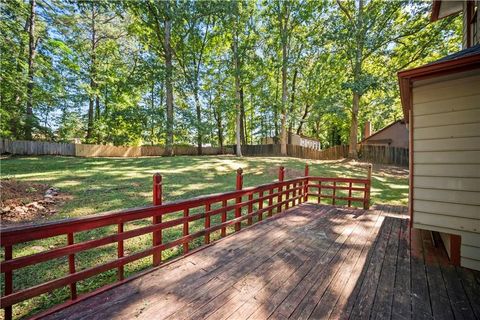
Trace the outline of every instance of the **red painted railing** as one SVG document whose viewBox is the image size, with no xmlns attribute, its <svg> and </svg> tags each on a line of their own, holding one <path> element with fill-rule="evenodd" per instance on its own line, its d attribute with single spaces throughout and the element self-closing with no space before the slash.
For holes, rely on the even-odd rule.
<svg viewBox="0 0 480 320">
<path fill-rule="evenodd" d="M 70 288 L 70 301 L 65 304 L 72 303 L 77 299 L 77 282 L 92 277 L 108 270 L 117 269 L 117 283 L 124 283 L 125 272 L 124 265 L 149 256 L 153 257 L 153 267 L 162 264 L 162 251 L 176 247 L 183 248 L 182 254 L 189 253 L 192 240 L 203 237 L 204 244 L 209 244 L 213 233 L 217 232 L 219 237 L 227 237 L 227 231 L 234 232 L 242 230 L 242 223 L 250 225 L 273 215 L 274 211 L 278 213 L 307 201 L 309 196 L 324 198 L 331 197 L 334 205 L 337 199 L 344 199 L 335 195 L 335 190 L 344 189 L 339 183 L 347 183 L 349 191 L 364 191 L 364 198 L 348 197 L 348 207 L 352 202 L 359 201 L 368 207 L 370 192 L 370 179 L 326 178 L 308 176 L 308 165 L 305 170 L 305 176 L 284 181 L 284 168 L 280 166 L 278 182 L 243 189 L 243 173 L 241 169 L 237 170 L 236 191 L 222 193 L 162 204 L 162 180 L 159 174 L 154 174 L 153 185 L 153 206 L 125 210 L 28 226 L 1 229 L 1 245 L 5 251 L 5 259 L 0 264 L 1 271 L 4 275 L 4 294 L 0 301 L 1 307 L 5 309 L 5 316 L 7 320 L 12 318 L 12 306 L 17 303 L 66 286 Z M 13 271 L 62 257 L 68 257 L 69 274 L 37 285 L 17 291 L 13 291 Z M 117 258 L 106 263 L 76 271 L 75 254 L 109 244 L 117 244 Z M 66 236 L 66 245 L 46 251 L 25 256 L 13 258 L 13 246 L 56 236 Z M 152 245 L 145 250 L 126 255 L 124 251 L 125 240 L 148 234 L 152 234 Z M 117 233 L 96 239 L 75 243 L 75 234 L 108 226 L 117 226 Z M 127 231 L 124 230 L 125 223 L 151 218 L 153 224 Z M 182 226 L 182 236 L 165 242 L 162 236 L 165 232 Z M 189 234 L 190 223 L 203 219 L 204 229 Z M 323 195 L 320 190 L 333 187 L 333 196 Z M 220 216 L 217 223 L 212 224 L 212 217 Z M 363 188 L 352 187 L 357 184 L 364 184 Z M 331 181 L 334 186 L 323 184 Z M 318 193 L 310 192 L 318 187 Z"/>
</svg>

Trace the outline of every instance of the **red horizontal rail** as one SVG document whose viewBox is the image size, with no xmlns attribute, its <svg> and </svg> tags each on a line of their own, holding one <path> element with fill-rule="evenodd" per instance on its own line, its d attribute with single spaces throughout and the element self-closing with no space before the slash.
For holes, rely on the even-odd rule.
<svg viewBox="0 0 480 320">
<path fill-rule="evenodd" d="M 166 203 L 160 206 L 150 206 L 117 211 L 113 211 L 84 217 L 67 219 L 39 224 L 5 228 L 0 229 L 1 234 L 0 236 L 1 246 L 4 246 L 62 235 L 72 232 L 77 232 L 89 230 L 120 223 L 124 223 L 136 220 L 140 220 L 158 215 L 164 215 L 166 214 L 202 206 L 209 202 L 220 202 L 224 200 L 231 200 L 239 197 L 288 185 L 296 181 L 301 181 L 305 178 L 297 178 L 281 182 L 277 182 L 249 188 L 242 190 L 210 195 L 184 200 Z"/>
<path fill-rule="evenodd" d="M 368 203 L 370 188 L 370 179 L 308 177 L 308 166 L 305 171 L 305 176 L 284 181 L 285 170 L 282 166 L 279 171 L 279 181 L 250 188 L 243 188 L 243 174 L 241 170 L 237 171 L 236 191 L 204 196 L 162 204 L 162 184 L 160 175 L 154 175 L 153 206 L 104 213 L 86 217 L 62 220 L 43 224 L 0 229 L 1 246 L 5 247 L 5 260 L 0 263 L 1 272 L 5 274 L 5 294 L 0 301 L 1 307 L 5 309 L 5 319 L 11 319 L 11 307 L 16 303 L 65 286 L 70 286 L 71 299 L 78 299 L 76 283 L 108 270 L 117 269 L 117 281 L 123 282 L 124 276 L 124 265 L 149 256 L 153 256 L 153 267 L 162 263 L 162 251 L 178 246 L 183 246 L 183 255 L 190 251 L 189 242 L 204 236 L 204 243 L 208 244 L 212 240 L 210 236 L 213 232 L 220 231 L 222 237 L 227 235 L 227 227 L 234 226 L 236 232 L 242 228 L 242 222 L 246 220 L 248 225 L 263 220 L 265 212 L 269 217 L 274 213 L 283 211 L 308 200 L 308 196 L 346 200 Z M 18 269 L 66 256 L 68 258 L 69 274 L 19 291 L 13 292 L 13 272 Z M 107 263 L 79 271 L 75 270 L 76 253 L 117 242 L 117 259 Z M 13 259 L 12 247 L 16 244 L 63 235 L 68 240 L 65 246 L 34 254 Z M 73 241 L 75 233 L 107 226 L 115 226 L 117 233 L 97 239 L 80 242 Z M 152 233 L 153 241 L 148 249 L 128 255 L 124 251 L 124 241 L 136 237 Z M 149 218 L 153 224 L 128 231 L 124 231 L 125 223 Z M 181 236 L 168 242 L 164 243 L 163 232 L 178 226 L 182 227 Z M 321 188 L 337 190 L 349 190 L 349 197 L 332 196 L 321 194 Z M 203 230 L 189 234 L 189 223 L 204 219 Z M 364 198 L 351 197 L 351 191 L 364 191 Z M 211 218 L 221 214 L 221 222 L 214 224 Z M 168 214 L 176 214 L 169 220 L 161 218 Z M 335 185 L 344 182 L 349 183 L 349 187 Z M 366 187 L 362 188 L 351 186 L 360 183 Z M 232 212 L 235 217 L 228 218 L 227 212 Z M 191 209 L 202 211 L 193 215 Z M 333 181 L 333 186 L 321 184 Z M 310 192 L 317 187 L 318 193 Z M 228 205 L 228 201 L 235 202 Z M 246 213 L 241 212 L 246 208 Z"/>
</svg>

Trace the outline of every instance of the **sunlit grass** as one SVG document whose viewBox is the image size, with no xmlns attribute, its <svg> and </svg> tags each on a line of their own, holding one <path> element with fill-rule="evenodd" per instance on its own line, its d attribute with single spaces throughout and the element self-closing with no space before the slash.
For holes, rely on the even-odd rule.
<svg viewBox="0 0 480 320">
<path fill-rule="evenodd" d="M 317 161 L 288 158 L 245 157 L 241 158 L 230 156 L 182 156 L 170 158 L 158 157 L 123 159 L 53 157 L 17 157 L 1 160 L 1 178 L 14 178 L 21 181 L 36 183 L 46 183 L 72 195 L 72 199 L 61 208 L 57 215 L 49 217 L 49 220 L 83 216 L 105 211 L 135 207 L 151 204 L 152 175 L 159 171 L 163 177 L 164 202 L 189 198 L 197 196 L 235 190 L 236 168 L 243 167 L 245 187 L 268 183 L 277 179 L 277 168 L 282 165 L 287 168 L 286 177 L 290 178 L 296 175 L 303 175 L 305 163 L 310 163 L 310 175 L 330 177 L 366 177 L 366 169 L 337 161 Z M 393 174 L 388 170 L 373 170 L 372 203 L 406 204 L 408 195 L 408 181 L 406 175 Z M 16 290 L 38 284 L 68 272 L 68 265 L 65 258 L 34 265 L 14 273 L 15 277 L 14 281 Z M 61 302 L 68 298 L 69 292 L 66 287 L 16 305 L 13 310 L 17 317 L 27 316 Z M 76 255 L 76 263 L 79 270 L 116 259 L 116 245 L 109 245 L 82 252 Z M 32 254 L 65 245 L 66 237 L 57 237 L 15 246 L 14 257 Z M 87 292 L 116 280 L 116 270 L 111 270 L 78 283 L 78 293 Z M 152 242 L 151 233 L 125 241 L 125 255 L 146 249 Z M 117 226 L 112 226 L 75 234 L 75 242 L 90 240 L 105 236 L 115 232 Z M 124 267 L 127 276 L 153 266 L 151 256 L 128 264 Z M 182 232 L 181 228 L 173 228 L 164 232 L 164 241 L 168 242 L 181 236 Z M 167 260 L 182 253 L 184 249 L 180 246 L 162 252 L 162 258 Z M 150 225 L 150 220 L 142 220 L 125 226 L 125 230 Z M 204 220 L 200 219 L 190 225 L 190 234 L 202 229 Z M 202 244 L 203 237 L 190 242 L 190 249 L 196 248 Z M 220 216 L 214 216 L 212 220 L 212 225 L 220 223 Z M 212 240 L 219 238 L 219 231 L 211 235 Z M 171 219 L 181 217 L 180 212 L 167 218 Z M 330 199 L 324 199 L 321 203 L 330 203 Z M 233 218 L 234 212 L 229 211 L 228 216 Z M 228 228 L 228 233 L 233 232 L 233 226 Z M 337 201 L 340 206 L 347 201 Z M 3 277 L 0 285 L 3 291 Z M 265 200 L 264 207 L 268 206 Z"/>
</svg>

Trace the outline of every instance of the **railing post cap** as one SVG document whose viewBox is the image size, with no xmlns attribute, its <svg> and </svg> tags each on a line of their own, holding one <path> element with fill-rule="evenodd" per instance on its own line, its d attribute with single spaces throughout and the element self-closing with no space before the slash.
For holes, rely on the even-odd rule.
<svg viewBox="0 0 480 320">
<path fill-rule="evenodd" d="M 157 174 L 156 172 L 153 176 L 155 182 L 160 183 L 162 180 L 162 176 L 161 174 L 157 172 Z"/>
</svg>

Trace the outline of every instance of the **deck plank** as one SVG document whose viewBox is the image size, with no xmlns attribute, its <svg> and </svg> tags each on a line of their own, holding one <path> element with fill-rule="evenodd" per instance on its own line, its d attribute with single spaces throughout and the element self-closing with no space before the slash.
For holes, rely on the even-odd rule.
<svg viewBox="0 0 480 320">
<path fill-rule="evenodd" d="M 404 219 L 401 224 L 397 263 L 397 268 L 394 288 L 392 310 L 392 319 L 396 320 L 399 319 L 412 319 L 411 306 L 411 296 L 410 273 L 409 231 L 408 226 L 408 220 Z"/>
<path fill-rule="evenodd" d="M 389 319 L 480 319 L 480 272 L 451 266 L 442 247 L 434 247 L 427 233 L 410 229 L 405 207 L 382 205 L 375 206 L 374 210 L 356 210 L 316 204 L 302 204 L 216 242 L 197 252 L 117 287 L 96 295 L 46 317 L 52 319 L 239 319 L 363 319 L 368 318 Z"/>
<path fill-rule="evenodd" d="M 351 283 L 349 291 L 347 285 L 350 281 L 351 278 L 355 278 L 353 274 L 358 274 L 354 268 L 356 266 L 360 268 L 364 266 L 357 266 L 358 259 L 361 259 L 362 254 L 366 256 L 366 252 L 374 240 L 383 221 L 380 217 L 379 212 L 375 212 L 370 220 L 365 223 L 361 223 L 355 233 L 353 242 L 348 244 L 350 247 L 347 256 L 333 280 L 325 293 L 318 302 L 310 317 L 313 319 L 324 319 L 329 318 L 340 298 L 349 296 L 354 287 Z"/>
<path fill-rule="evenodd" d="M 431 232 L 427 231 L 422 231 L 422 237 L 424 250 L 425 264 L 430 295 L 433 317 L 436 319 L 453 319 L 454 317 L 448 293 L 445 286 L 439 263 L 434 253 L 434 249 L 431 236 Z"/>
<path fill-rule="evenodd" d="M 424 256 L 423 249 L 423 242 L 420 230 L 413 229 L 411 232 L 411 255 L 410 259 L 411 263 L 412 305 L 412 312 L 415 316 L 416 319 L 433 319 L 430 299 L 429 288 L 427 278 Z"/>
<path fill-rule="evenodd" d="M 205 294 L 201 294 L 201 298 L 205 300 L 202 305 L 197 301 L 193 301 L 187 305 L 179 312 L 172 315 L 172 318 L 183 318 L 195 315 L 205 317 L 210 313 L 215 311 L 219 307 L 226 304 L 226 302 L 232 299 L 239 293 L 238 288 L 244 288 L 243 283 L 252 283 L 255 279 L 258 282 L 264 283 L 265 279 L 262 278 L 262 271 L 269 271 L 268 269 L 264 270 L 261 268 L 252 269 L 252 273 L 239 274 L 232 276 L 224 276 L 218 284 L 218 289 L 216 292 L 210 289 Z M 306 225 L 302 228 L 316 228 L 316 226 L 323 224 L 327 226 L 333 221 L 338 221 L 345 220 L 335 211 L 328 211 L 326 214 Z M 291 246 L 283 247 L 292 257 L 292 251 L 296 248 L 302 249 L 304 244 L 308 239 L 303 239 L 299 243 L 292 238 L 289 243 Z M 275 276 L 275 271 L 278 271 L 274 266 L 270 271 L 272 277 Z M 280 259 L 275 266 L 282 262 Z M 221 294 L 221 296 L 214 295 L 215 293 Z M 227 292 L 217 291 L 222 290 L 227 290 Z M 232 287 L 229 292 L 228 287 Z M 296 246 L 292 250 L 292 246 Z M 224 298 L 228 296 L 228 300 Z"/>
<path fill-rule="evenodd" d="M 372 307 L 381 270 L 390 235 L 395 219 L 387 216 L 382 227 L 374 249 L 373 255 L 367 267 L 367 271 L 356 301 L 349 318 L 356 319 L 364 319 L 370 317 Z"/>
</svg>

